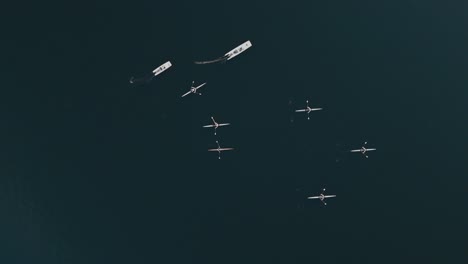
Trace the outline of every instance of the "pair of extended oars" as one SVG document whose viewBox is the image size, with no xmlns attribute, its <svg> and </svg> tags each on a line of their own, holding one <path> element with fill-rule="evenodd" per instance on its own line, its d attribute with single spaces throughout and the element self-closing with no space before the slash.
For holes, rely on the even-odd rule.
<svg viewBox="0 0 468 264">
<path fill-rule="evenodd" d="M 213 124 L 203 126 L 203 128 L 214 128 L 214 135 L 218 134 L 217 133 L 217 128 L 223 126 L 227 126 L 231 124 L 229 123 L 217 123 L 213 117 L 211 117 Z M 216 139 L 216 143 L 218 146 L 218 148 L 214 149 L 208 149 L 208 151 L 212 152 L 217 151 L 218 153 L 218 159 L 221 159 L 221 153 L 222 151 L 226 151 L 233 150 L 233 148 L 221 148 L 218 141 Z"/>
<path fill-rule="evenodd" d="M 184 97 L 190 94 L 191 93 L 197 94 L 200 95 L 202 94 L 196 91 L 208 83 L 206 83 L 206 82 L 198 86 L 194 86 L 194 81 L 192 81 L 192 84 L 190 90 L 186 93 L 181 96 L 182 97 Z"/>
<path fill-rule="evenodd" d="M 310 112 L 314 111 L 318 111 L 324 109 L 322 108 L 313 108 L 309 107 L 309 103 L 307 99 L 306 101 L 307 107 L 304 109 L 295 110 L 295 112 L 307 112 L 308 116 L 308 120 L 310 120 L 310 115 L 309 117 Z"/>
<path fill-rule="evenodd" d="M 364 145 L 359 149 L 350 150 L 351 153 L 359 153 L 363 154 L 367 159 L 368 157 L 365 152 L 374 151 L 376 150 L 376 148 L 366 148 L 367 142 L 364 142 Z"/>
<path fill-rule="evenodd" d="M 324 205 L 328 205 L 327 204 L 324 200 L 327 198 L 333 198 L 337 196 L 335 195 L 324 195 L 324 193 L 326 189 L 324 188 L 322 192 L 319 196 L 314 196 L 306 198 L 309 199 L 319 199 Z"/>
</svg>

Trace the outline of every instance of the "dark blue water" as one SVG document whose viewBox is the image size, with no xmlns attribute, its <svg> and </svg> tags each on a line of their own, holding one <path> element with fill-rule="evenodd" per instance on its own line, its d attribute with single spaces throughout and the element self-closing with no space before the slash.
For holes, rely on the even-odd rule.
<svg viewBox="0 0 468 264">
<path fill-rule="evenodd" d="M 376 3 L 372 1 L 266 2 L 197 2 L 175 3 L 149 1 L 137 3 L 49 4 L 19 5 L 5 16 L 4 81 L 0 96 L 1 139 L 0 144 L 0 263 L 465 263 L 467 259 L 466 161 L 467 133 L 466 102 L 467 68 L 466 5 L 423 1 Z M 225 64 L 194 65 L 192 61 L 217 58 L 248 39 L 254 46 Z M 143 76 L 169 59 L 173 66 L 144 87 L 133 87 L 127 82 L 131 76 Z M 342 152 L 360 146 L 365 141 L 378 149 L 367 158 Z M 323 187 L 338 198 L 330 199 L 326 208 L 318 201 L 306 201 L 307 196 L 318 195 Z M 210 123 L 210 116 L 233 125 L 219 128 L 217 136 L 202 126 Z M 188 90 L 192 81 L 209 83 L 200 90 L 203 95 L 180 96 Z M 206 149 L 216 147 L 215 140 L 235 151 L 223 153 L 221 161 Z M 292 111 L 304 107 L 306 101 L 325 110 L 308 115 Z"/>
</svg>

